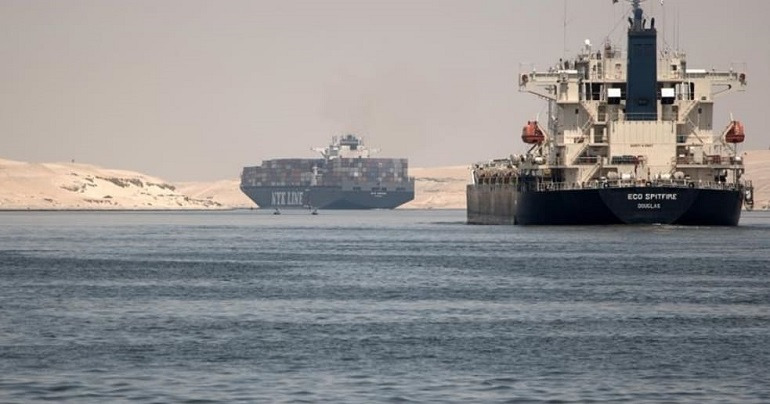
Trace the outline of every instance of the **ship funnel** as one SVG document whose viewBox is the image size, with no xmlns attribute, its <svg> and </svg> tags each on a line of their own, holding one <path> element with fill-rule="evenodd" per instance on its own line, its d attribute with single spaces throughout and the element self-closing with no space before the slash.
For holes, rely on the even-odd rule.
<svg viewBox="0 0 770 404">
<path fill-rule="evenodd" d="M 653 20 L 648 29 L 639 0 L 634 0 L 633 5 L 633 19 L 629 18 L 630 24 L 628 31 L 626 115 L 626 120 L 657 120 L 657 33 Z"/>
</svg>

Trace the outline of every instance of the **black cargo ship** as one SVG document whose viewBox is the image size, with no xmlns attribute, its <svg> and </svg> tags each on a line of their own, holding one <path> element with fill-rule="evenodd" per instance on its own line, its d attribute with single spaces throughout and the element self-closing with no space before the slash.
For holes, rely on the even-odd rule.
<svg viewBox="0 0 770 404">
<path fill-rule="evenodd" d="M 523 70 L 519 76 L 520 90 L 538 95 L 548 101 L 548 120 L 545 126 L 532 120 L 522 129 L 522 140 L 531 146 L 527 153 L 476 164 L 472 167 L 473 181 L 467 188 L 467 223 L 475 224 L 570 225 L 621 224 L 738 225 L 743 205 L 749 210 L 753 206 L 751 182 L 741 180 L 745 168 L 736 148 L 745 138 L 743 125 L 731 117 L 724 131 L 713 131 L 714 98 L 718 95 L 746 89 L 745 66 L 734 66 L 728 71 L 688 69 L 684 53 L 665 49 L 659 56 L 654 18 L 647 22 L 638 0 L 632 0 L 626 54 L 607 41 L 599 50 L 593 50 L 589 40 L 574 60 L 561 61 L 547 71 Z"/>
<path fill-rule="evenodd" d="M 332 143 L 325 148 L 312 149 L 322 153 L 322 158 L 312 159 L 281 159 L 265 160 L 260 166 L 244 167 L 241 177 L 241 190 L 261 208 L 354 209 L 392 209 L 412 200 L 414 196 L 414 179 L 408 176 L 408 160 L 404 158 L 372 158 L 362 139 L 349 133 L 340 139 L 333 138 Z"/>
</svg>

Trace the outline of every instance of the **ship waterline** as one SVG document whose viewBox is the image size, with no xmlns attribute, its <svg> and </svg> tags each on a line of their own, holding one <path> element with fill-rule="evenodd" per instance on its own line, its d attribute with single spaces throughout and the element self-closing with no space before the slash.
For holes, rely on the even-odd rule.
<svg viewBox="0 0 770 404">
<path fill-rule="evenodd" d="M 406 190 L 395 191 L 361 190 L 344 190 L 340 187 L 328 186 L 298 187 L 266 186 L 241 186 L 242 191 L 247 195 L 259 206 L 280 209 L 305 208 L 328 209 L 392 209 L 414 199 L 414 192 Z"/>
<path fill-rule="evenodd" d="M 519 191 L 508 185 L 468 186 L 467 194 L 468 212 L 468 223 L 479 224 L 563 225 L 656 224 L 722 226 L 734 226 L 738 224 L 744 199 L 743 193 L 731 185 L 717 184 L 694 186 L 653 183 L 638 185 L 585 188 L 559 189 L 560 184 L 541 183 L 538 190 Z"/>
</svg>

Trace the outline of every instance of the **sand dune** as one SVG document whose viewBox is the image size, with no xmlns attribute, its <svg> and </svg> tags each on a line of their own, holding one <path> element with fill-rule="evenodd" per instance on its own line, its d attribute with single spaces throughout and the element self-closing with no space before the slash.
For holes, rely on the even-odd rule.
<svg viewBox="0 0 770 404">
<path fill-rule="evenodd" d="M 209 182 L 188 182 L 172 184 L 161 179 L 132 171 L 108 169 L 92 165 L 71 163 L 53 163 L 37 164 L 0 159 L 0 210 L 37 209 L 225 209 L 257 207 L 254 203 L 240 192 L 238 178 Z M 410 168 L 410 175 L 415 177 L 415 199 L 399 208 L 404 209 L 465 209 L 465 188 L 470 175 L 469 166 L 449 166 L 428 168 Z M 746 172 L 745 178 L 753 182 L 755 189 L 755 209 L 770 210 L 770 150 L 753 150 L 744 153 Z"/>
<path fill-rule="evenodd" d="M 406 209 L 465 209 L 466 203 L 465 189 L 470 177 L 470 165 L 466 166 L 457 166 L 426 168 L 413 168 L 409 169 L 409 175 L 415 177 L 415 199 L 399 208 Z"/>
<path fill-rule="evenodd" d="M 752 181 L 754 188 L 755 210 L 766 210 L 770 209 L 770 150 L 752 150 L 744 153 L 744 163 L 746 172 L 744 179 Z"/>
<path fill-rule="evenodd" d="M 257 206 L 246 195 L 242 193 L 239 187 L 240 179 L 233 179 L 229 180 L 222 180 L 211 182 L 181 182 L 175 184 L 178 191 L 192 198 L 199 200 L 208 200 L 228 208 L 253 208 Z"/>
<path fill-rule="evenodd" d="M 0 159 L 0 209 L 5 210 L 30 209 L 64 209 L 68 210 L 109 209 L 218 209 L 225 207 L 214 201 L 203 199 L 194 199 L 178 191 L 175 186 L 161 179 L 130 171 L 108 169 L 92 165 L 71 163 L 49 163 L 39 164 L 5 160 Z"/>
</svg>

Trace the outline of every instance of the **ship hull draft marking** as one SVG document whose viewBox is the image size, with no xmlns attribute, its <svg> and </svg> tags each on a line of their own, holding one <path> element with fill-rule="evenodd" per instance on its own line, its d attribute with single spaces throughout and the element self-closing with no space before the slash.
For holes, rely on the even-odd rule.
<svg viewBox="0 0 770 404">
<path fill-rule="evenodd" d="M 744 125 L 730 116 L 724 131 L 714 130 L 714 98 L 735 92 L 746 90 L 745 64 L 734 64 L 727 70 L 689 68 L 684 52 L 668 49 L 659 52 L 654 18 L 644 16 L 640 0 L 629 0 L 632 8 L 624 50 L 608 41 L 596 50 L 588 39 L 575 59 L 560 61 L 545 72 L 526 66 L 519 72 L 519 91 L 534 94 L 547 101 L 547 119 L 543 122 L 529 119 L 522 130 L 521 139 L 529 148 L 526 154 L 509 156 L 475 164 L 471 168 L 471 182 L 467 188 L 467 223 L 472 224 L 575 225 L 610 224 L 663 224 L 733 226 L 738 225 L 742 208 L 753 209 L 753 185 L 742 179 L 745 169 L 738 147 L 746 137 Z"/>
</svg>

